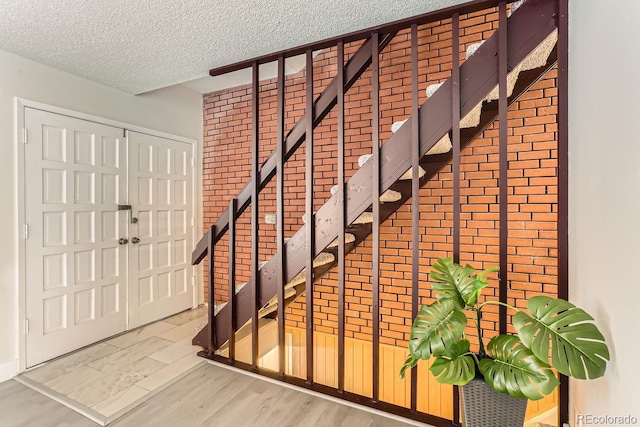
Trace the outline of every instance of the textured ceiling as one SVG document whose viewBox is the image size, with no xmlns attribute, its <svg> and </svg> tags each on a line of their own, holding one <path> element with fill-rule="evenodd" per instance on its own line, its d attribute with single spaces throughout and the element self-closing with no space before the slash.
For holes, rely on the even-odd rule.
<svg viewBox="0 0 640 427">
<path fill-rule="evenodd" d="M 464 2 L 459 0 L 333 0 L 278 0 L 262 1 L 240 0 L 177 0 L 0 0 L 0 48 L 67 72 L 131 93 L 140 93 L 206 76 L 209 69 L 404 18 Z"/>
</svg>

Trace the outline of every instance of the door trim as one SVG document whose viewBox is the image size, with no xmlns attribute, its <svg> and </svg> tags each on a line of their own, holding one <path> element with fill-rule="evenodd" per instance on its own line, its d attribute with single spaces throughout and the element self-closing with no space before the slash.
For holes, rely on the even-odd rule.
<svg viewBox="0 0 640 427">
<path fill-rule="evenodd" d="M 17 213 L 16 218 L 17 242 L 16 246 L 18 255 L 18 306 L 16 323 L 18 330 L 17 336 L 18 340 L 18 374 L 26 371 L 26 245 L 24 235 L 26 212 L 24 191 L 25 187 L 25 149 L 23 141 L 25 125 L 25 109 L 29 108 L 114 127 L 121 128 L 125 131 L 132 131 L 173 140 L 193 145 L 194 165 L 192 169 L 192 198 L 193 204 L 192 209 L 194 221 L 192 228 L 193 241 L 196 242 L 196 237 L 202 234 L 201 172 L 201 150 L 197 140 L 118 121 L 17 97 L 15 97 L 15 113 L 14 142 L 17 148 L 16 153 L 17 195 L 14 201 Z M 193 270 L 192 281 L 192 307 L 196 307 L 203 299 L 202 270 L 197 268 Z"/>
</svg>

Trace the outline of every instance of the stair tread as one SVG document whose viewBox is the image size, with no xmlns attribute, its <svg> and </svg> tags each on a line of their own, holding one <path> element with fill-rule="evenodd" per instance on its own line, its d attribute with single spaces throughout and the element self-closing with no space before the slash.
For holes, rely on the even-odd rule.
<svg viewBox="0 0 640 427">
<path fill-rule="evenodd" d="M 557 42 L 558 36 L 557 30 L 555 30 L 545 38 L 545 40 L 530 52 L 525 59 L 512 69 L 507 76 L 507 96 L 511 97 L 519 76 L 521 72 L 537 68 L 543 66 L 547 61 Z M 497 100 L 499 97 L 499 86 L 496 86 L 485 99 L 487 101 Z"/>
<path fill-rule="evenodd" d="M 322 252 L 315 260 L 314 258 L 313 267 L 315 269 L 324 265 L 329 264 L 335 261 L 335 256 L 328 252 Z M 285 289 L 291 288 L 301 284 L 305 282 L 306 278 L 306 266 L 291 280 L 285 285 Z"/>
<path fill-rule="evenodd" d="M 396 191 L 392 190 L 388 190 L 380 196 L 380 202 L 384 203 L 393 202 L 401 199 L 402 195 Z M 333 195 L 337 194 L 339 187 L 337 183 L 336 185 L 332 187 L 330 192 Z M 302 222 L 306 223 L 306 217 L 305 215 Z"/>
<path fill-rule="evenodd" d="M 348 244 L 355 242 L 356 239 L 354 234 L 349 233 L 345 233 L 345 243 Z M 327 248 L 331 248 L 338 247 L 338 243 L 339 243 L 338 239 L 336 238 L 333 242 L 328 245 Z"/>
<path fill-rule="evenodd" d="M 373 222 L 373 214 L 370 212 L 364 212 L 352 223 L 355 224 L 368 224 Z"/>
<path fill-rule="evenodd" d="M 271 225 L 275 225 L 277 221 L 277 218 L 276 213 L 266 213 L 264 217 L 264 223 L 267 224 Z"/>
<path fill-rule="evenodd" d="M 483 40 L 477 43 L 474 43 L 468 46 L 466 52 L 466 57 L 467 59 L 474 55 L 479 48 L 483 45 L 485 41 Z"/>
<path fill-rule="evenodd" d="M 307 223 L 307 215 L 306 213 L 302 215 L 302 219 L 304 225 L 305 224 Z M 314 215 L 318 212 L 314 211 L 313 213 Z"/>
<path fill-rule="evenodd" d="M 428 98 L 431 98 L 435 93 L 444 83 L 445 82 L 441 82 L 441 83 L 432 84 L 428 86 L 426 90 L 426 94 Z"/>
<path fill-rule="evenodd" d="M 259 310 L 258 315 L 260 319 L 276 311 L 277 310 L 278 302 L 277 296 L 275 296 L 263 307 Z M 284 299 L 286 300 L 293 297 L 297 294 L 296 289 L 292 287 L 284 289 Z"/>
<path fill-rule="evenodd" d="M 391 129 L 392 133 L 396 133 L 408 120 L 408 118 L 403 120 L 395 122 L 392 124 Z"/>
</svg>

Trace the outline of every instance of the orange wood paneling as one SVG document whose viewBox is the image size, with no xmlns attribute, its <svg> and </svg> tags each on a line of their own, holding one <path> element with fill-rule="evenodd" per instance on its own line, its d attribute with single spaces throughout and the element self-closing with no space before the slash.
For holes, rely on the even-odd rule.
<svg viewBox="0 0 640 427">
<path fill-rule="evenodd" d="M 381 344 L 380 353 L 380 397 L 382 401 L 405 407 L 410 407 L 410 381 L 408 376 L 404 379 L 400 378 L 399 371 L 408 353 L 407 348 Z M 372 342 L 346 337 L 345 342 L 345 390 L 363 396 L 372 397 Z M 421 360 L 418 364 L 418 394 L 417 407 L 418 411 L 450 419 L 453 415 L 453 386 L 439 384 L 429 371 L 430 363 Z M 314 379 L 317 383 L 337 388 L 338 342 L 336 335 L 319 332 L 314 332 Z M 300 378 L 306 378 L 306 332 L 303 328 L 286 327 L 286 374 Z M 531 419 L 557 407 L 558 403 L 557 389 L 554 393 L 541 400 L 529 402 L 526 419 Z M 278 370 L 277 346 L 260 359 L 260 367 L 273 370 Z"/>
</svg>

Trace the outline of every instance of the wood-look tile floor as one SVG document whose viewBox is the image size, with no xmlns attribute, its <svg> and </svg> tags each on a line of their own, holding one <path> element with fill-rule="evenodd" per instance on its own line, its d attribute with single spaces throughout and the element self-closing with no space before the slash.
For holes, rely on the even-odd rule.
<svg viewBox="0 0 640 427">
<path fill-rule="evenodd" d="M 401 427 L 412 425 L 338 403 L 211 364 L 206 363 L 108 425 L 115 427 L 174 427 L 216 427 L 271 426 L 286 427 L 290 426 Z M 0 426 L 5 427 L 93 427 L 99 425 L 51 399 L 13 380 L 0 383 Z"/>
<path fill-rule="evenodd" d="M 18 380 L 103 423 L 111 421 L 152 396 L 204 361 L 195 354 L 201 349 L 190 344 L 200 325 L 206 324 L 206 307 L 200 307 L 148 325 L 54 360 L 20 375 Z"/>
</svg>

